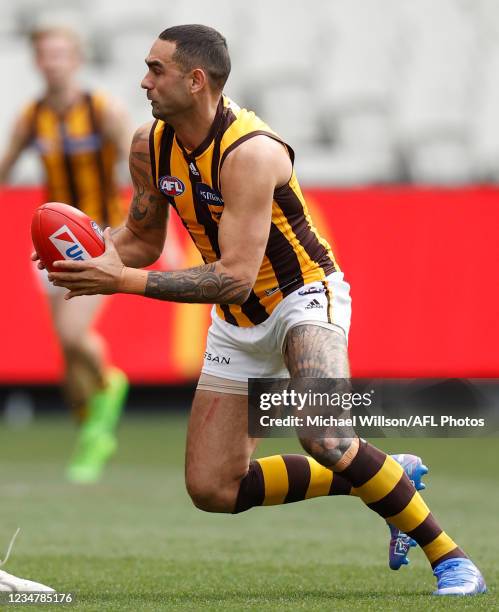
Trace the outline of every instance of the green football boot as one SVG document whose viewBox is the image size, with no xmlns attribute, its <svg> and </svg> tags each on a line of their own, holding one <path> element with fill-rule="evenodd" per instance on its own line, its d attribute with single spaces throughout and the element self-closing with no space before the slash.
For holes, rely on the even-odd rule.
<svg viewBox="0 0 499 612">
<path fill-rule="evenodd" d="M 100 479 L 105 464 L 116 451 L 117 443 L 115 433 L 125 402 L 129 386 L 127 377 L 122 371 L 116 368 L 109 368 L 107 378 L 108 382 L 107 386 L 93 395 L 89 402 L 88 415 L 81 428 L 75 451 L 66 472 L 68 480 L 77 483 L 94 483 Z"/>
</svg>

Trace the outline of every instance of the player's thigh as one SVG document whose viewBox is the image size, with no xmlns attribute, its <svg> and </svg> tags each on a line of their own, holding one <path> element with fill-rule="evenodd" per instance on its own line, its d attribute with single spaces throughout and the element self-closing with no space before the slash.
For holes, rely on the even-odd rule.
<svg viewBox="0 0 499 612">
<path fill-rule="evenodd" d="M 223 487 L 238 482 L 246 474 L 251 456 L 259 440 L 248 436 L 247 396 L 197 389 L 194 399 L 188 426 L 186 450 L 186 483 L 193 485 L 210 483 L 210 486 Z"/>
<path fill-rule="evenodd" d="M 311 324 L 303 324 L 291 328 L 287 335 L 285 347 L 285 360 L 291 376 L 290 386 L 295 391 L 306 394 L 311 387 L 320 393 L 331 392 L 343 394 L 350 392 L 348 354 L 345 334 L 340 329 Z M 304 449 L 323 465 L 329 467 L 336 465 L 350 446 L 355 433 L 352 427 L 329 424 L 312 429 L 297 430 L 298 437 Z M 312 404 L 304 407 L 308 413 L 325 417 L 333 416 L 339 418 L 350 416 L 338 405 Z M 315 386 L 310 378 L 325 379 L 336 379 L 332 381 L 327 381 L 326 387 L 318 380 Z M 323 423 L 328 423 L 329 419 L 325 418 Z"/>
<path fill-rule="evenodd" d="M 101 295 L 83 296 L 67 300 L 64 299 L 64 292 L 55 292 L 48 295 L 52 316 L 54 326 L 57 333 L 63 342 L 70 343 L 77 343 L 91 327 L 103 305 L 107 297 Z"/>
<path fill-rule="evenodd" d="M 304 323 L 293 326 L 287 333 L 284 345 L 284 356 L 286 365 L 292 377 L 329 378 L 349 378 L 350 374 L 347 343 L 346 337 L 342 330 L 332 325 L 322 325 L 311 323 Z"/>
</svg>

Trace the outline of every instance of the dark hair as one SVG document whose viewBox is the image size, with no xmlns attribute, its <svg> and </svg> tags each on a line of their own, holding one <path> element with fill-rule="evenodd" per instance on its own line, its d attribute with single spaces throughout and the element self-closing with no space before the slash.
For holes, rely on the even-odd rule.
<svg viewBox="0 0 499 612">
<path fill-rule="evenodd" d="M 186 70 L 190 70 L 198 66 L 205 70 L 212 86 L 218 90 L 222 90 L 230 73 L 231 65 L 226 39 L 216 30 L 207 26 L 196 24 L 174 26 L 164 30 L 159 36 L 159 39 L 176 43 L 176 49 L 172 59 Z"/>
</svg>

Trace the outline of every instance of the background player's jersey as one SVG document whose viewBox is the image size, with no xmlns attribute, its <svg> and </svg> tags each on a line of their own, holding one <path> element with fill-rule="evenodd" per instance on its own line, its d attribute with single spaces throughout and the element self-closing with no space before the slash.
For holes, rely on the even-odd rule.
<svg viewBox="0 0 499 612">
<path fill-rule="evenodd" d="M 187 152 L 176 139 L 173 129 L 162 121 L 155 121 L 150 131 L 150 151 L 153 176 L 156 185 L 176 210 L 206 263 L 214 262 L 220 258 L 218 239 L 218 226 L 224 205 L 220 189 L 220 170 L 227 156 L 237 146 L 252 137 L 263 134 L 282 142 L 272 130 L 252 112 L 240 108 L 224 95 L 219 105 L 214 122 L 205 141 L 192 152 Z M 319 236 L 311 221 L 305 201 L 294 172 L 288 183 L 274 191 L 270 233 L 263 260 L 255 284 L 247 301 L 242 305 L 217 305 L 217 315 L 233 325 L 248 327 L 263 322 L 283 298 L 306 283 L 324 280 L 328 274 L 338 269 L 328 243 Z M 294 154 L 291 148 L 283 142 L 293 162 Z"/>
<path fill-rule="evenodd" d="M 124 212 L 114 174 L 117 157 L 115 144 L 106 139 L 102 129 L 103 113 L 106 102 L 105 96 L 95 93 L 87 93 L 63 115 L 59 115 L 41 99 L 28 105 L 24 115 L 31 129 L 31 142 L 40 154 L 46 174 L 46 184 L 49 200 L 63 202 L 77 207 L 103 226 L 116 226 L 123 220 Z"/>
</svg>

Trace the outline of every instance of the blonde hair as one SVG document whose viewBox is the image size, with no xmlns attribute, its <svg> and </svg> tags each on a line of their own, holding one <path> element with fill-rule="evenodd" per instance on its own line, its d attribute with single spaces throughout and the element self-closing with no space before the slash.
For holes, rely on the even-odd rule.
<svg viewBox="0 0 499 612">
<path fill-rule="evenodd" d="M 79 34 L 75 30 L 68 26 L 60 25 L 54 25 L 50 26 L 41 26 L 31 31 L 30 36 L 30 42 L 34 48 L 43 38 L 54 36 L 62 36 L 74 44 L 76 50 L 80 53 L 82 52 L 82 40 Z"/>
</svg>

